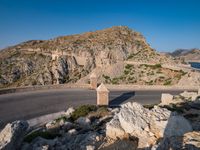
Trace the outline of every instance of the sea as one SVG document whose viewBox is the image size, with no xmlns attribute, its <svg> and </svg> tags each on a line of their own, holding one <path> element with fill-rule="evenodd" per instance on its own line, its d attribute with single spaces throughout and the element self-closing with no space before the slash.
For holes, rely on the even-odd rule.
<svg viewBox="0 0 200 150">
<path fill-rule="evenodd" d="M 198 69 L 200 69 L 200 62 L 189 62 L 191 65 L 191 67 Z"/>
</svg>

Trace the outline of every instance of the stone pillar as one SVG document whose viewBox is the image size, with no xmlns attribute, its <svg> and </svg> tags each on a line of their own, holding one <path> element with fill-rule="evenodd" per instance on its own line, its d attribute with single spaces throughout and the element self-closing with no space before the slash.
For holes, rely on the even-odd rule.
<svg viewBox="0 0 200 150">
<path fill-rule="evenodd" d="M 161 98 L 161 104 L 159 105 L 170 105 L 168 104 L 173 103 L 173 97 L 174 99 L 173 95 L 166 93 L 162 93 Z"/>
<path fill-rule="evenodd" d="M 92 89 L 96 89 L 97 87 L 97 77 L 95 73 L 92 73 L 90 76 L 90 88 Z"/>
<path fill-rule="evenodd" d="M 200 97 L 200 87 L 198 90 L 198 94 Z"/>
<path fill-rule="evenodd" d="M 101 84 L 97 89 L 97 105 L 101 105 L 108 106 L 109 104 L 109 91 L 102 82 Z"/>
</svg>

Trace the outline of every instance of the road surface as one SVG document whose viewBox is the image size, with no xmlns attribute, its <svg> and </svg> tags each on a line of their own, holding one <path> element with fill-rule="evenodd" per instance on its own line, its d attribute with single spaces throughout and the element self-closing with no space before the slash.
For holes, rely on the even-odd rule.
<svg viewBox="0 0 200 150">
<path fill-rule="evenodd" d="M 23 119 L 27 120 L 39 116 L 57 112 L 64 110 L 71 106 L 76 107 L 85 104 L 96 104 L 96 91 L 92 90 L 84 89 L 55 89 L 53 90 L 46 90 L 30 92 L 13 93 L 9 94 L 0 95 L 0 129 L 7 123 L 16 120 Z M 130 101 L 134 101 L 138 102 L 142 104 L 152 104 L 159 103 L 161 97 L 161 93 L 165 92 L 173 94 L 177 94 L 183 91 L 148 91 L 139 91 L 111 90 L 109 96 L 111 106 L 115 106 Z"/>
</svg>

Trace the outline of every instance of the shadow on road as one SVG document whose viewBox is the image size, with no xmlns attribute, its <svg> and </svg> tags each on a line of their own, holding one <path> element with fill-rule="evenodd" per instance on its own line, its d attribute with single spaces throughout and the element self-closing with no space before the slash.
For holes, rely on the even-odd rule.
<svg viewBox="0 0 200 150">
<path fill-rule="evenodd" d="M 134 96 L 135 96 L 135 92 L 126 92 L 117 97 L 113 99 L 109 102 L 109 106 L 118 106 L 127 100 Z"/>
</svg>

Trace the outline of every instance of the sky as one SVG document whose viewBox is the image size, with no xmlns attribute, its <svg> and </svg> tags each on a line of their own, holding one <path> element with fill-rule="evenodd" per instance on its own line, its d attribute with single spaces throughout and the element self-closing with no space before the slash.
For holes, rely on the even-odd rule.
<svg viewBox="0 0 200 150">
<path fill-rule="evenodd" d="M 200 0 L 0 0 L 0 49 L 29 40 L 45 40 L 54 38 L 60 36 L 81 33 L 89 31 L 93 31 L 120 25 L 128 26 L 130 28 L 143 34 L 151 47 L 159 51 L 172 51 L 181 48 L 187 49 L 192 48 L 200 48 Z"/>
</svg>

